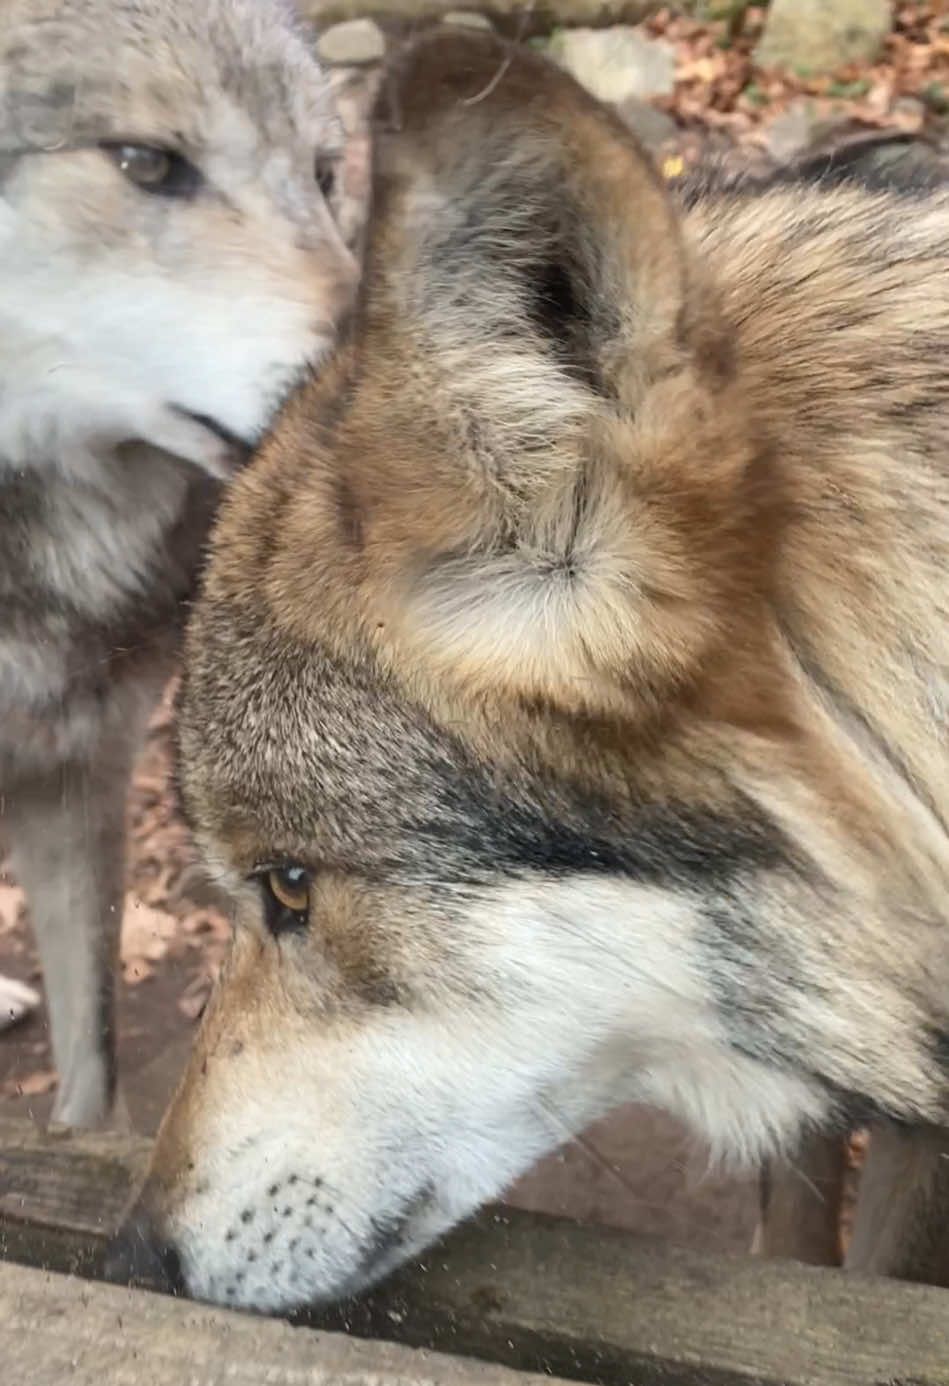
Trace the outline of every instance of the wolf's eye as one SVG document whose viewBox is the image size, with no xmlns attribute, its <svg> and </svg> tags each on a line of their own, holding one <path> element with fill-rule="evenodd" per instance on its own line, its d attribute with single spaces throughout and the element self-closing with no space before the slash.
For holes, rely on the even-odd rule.
<svg viewBox="0 0 949 1386">
<path fill-rule="evenodd" d="M 336 160 L 326 156 L 317 156 L 315 163 L 315 179 L 324 198 L 328 200 L 332 195 L 336 182 Z"/>
<path fill-rule="evenodd" d="M 311 880 L 310 873 L 304 868 L 294 864 L 266 869 L 259 877 L 263 891 L 266 917 L 268 928 L 275 934 L 289 930 L 305 928 L 308 922 Z"/>
<path fill-rule="evenodd" d="M 201 181 L 201 175 L 195 167 L 181 156 L 171 151 L 151 146 L 128 144 L 105 144 L 101 147 L 128 180 L 143 191 L 169 197 L 185 197 L 193 195 Z"/>
</svg>

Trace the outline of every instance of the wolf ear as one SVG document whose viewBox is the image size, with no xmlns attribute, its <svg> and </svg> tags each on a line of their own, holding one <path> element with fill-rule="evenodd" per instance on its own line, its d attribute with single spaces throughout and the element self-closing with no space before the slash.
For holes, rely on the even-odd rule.
<svg viewBox="0 0 949 1386">
<path fill-rule="evenodd" d="M 677 356 L 677 331 L 684 298 L 684 270 L 677 220 L 658 175 L 618 117 L 587 95 L 568 75 L 539 55 L 480 33 L 449 31 L 417 43 L 391 70 L 376 107 L 375 203 L 377 236 L 369 267 L 383 270 L 403 293 L 424 289 L 432 325 L 447 337 L 454 313 L 467 332 L 494 341 L 498 330 L 544 350 L 569 379 L 632 405 L 644 384 Z"/>
<path fill-rule="evenodd" d="M 710 629 L 707 607 L 718 588 L 710 508 L 704 496 L 709 467 L 720 467 L 718 441 L 702 428 L 692 379 L 702 330 L 676 213 L 660 178 L 619 120 L 552 63 L 482 34 L 449 32 L 415 45 L 391 73 L 377 106 L 373 213 L 361 310 L 363 370 L 390 403 L 370 452 L 390 459 L 364 492 L 400 553 L 386 555 L 377 596 L 387 615 L 379 627 L 454 676 L 530 699 L 591 708 L 645 696 L 655 705 L 672 680 L 681 683 Z M 687 424 L 699 441 L 696 466 L 668 438 Z"/>
</svg>

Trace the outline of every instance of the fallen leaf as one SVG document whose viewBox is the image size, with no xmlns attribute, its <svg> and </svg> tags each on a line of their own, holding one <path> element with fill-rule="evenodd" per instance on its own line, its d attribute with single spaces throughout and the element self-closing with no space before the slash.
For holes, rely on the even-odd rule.
<svg viewBox="0 0 949 1386">
<path fill-rule="evenodd" d="M 19 927 L 24 909 L 24 898 L 20 889 L 7 880 L 0 878 L 0 934 L 11 933 Z"/>
<path fill-rule="evenodd" d="M 154 968 L 141 958 L 122 962 L 122 974 L 124 982 L 129 986 L 136 986 L 149 980 L 154 974 Z"/>
<path fill-rule="evenodd" d="M 57 1073 L 53 1070 L 41 1070 L 21 1078 L 7 1080 L 3 1085 L 3 1095 L 9 1097 L 45 1095 L 56 1088 L 58 1081 Z"/>
<path fill-rule="evenodd" d="M 149 965 L 161 961 L 168 952 L 177 932 L 177 922 L 172 915 L 144 903 L 130 892 L 127 896 L 122 920 L 120 954 L 125 981 L 133 985 L 146 979 L 153 971 Z"/>
</svg>

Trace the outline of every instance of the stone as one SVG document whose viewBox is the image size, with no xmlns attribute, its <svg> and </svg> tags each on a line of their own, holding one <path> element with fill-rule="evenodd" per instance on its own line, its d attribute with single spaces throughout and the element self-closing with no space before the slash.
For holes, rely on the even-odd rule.
<svg viewBox="0 0 949 1386">
<path fill-rule="evenodd" d="M 768 152 L 778 163 L 786 163 L 797 157 L 811 145 L 813 126 L 813 104 L 805 98 L 793 101 L 786 110 L 772 120 L 766 127 L 764 134 Z"/>
<path fill-rule="evenodd" d="M 892 6 L 888 0 L 773 0 L 768 10 L 763 36 L 754 54 L 756 64 L 761 67 L 779 67 L 805 75 L 823 74 L 849 64 L 871 61 L 875 58 L 892 23 Z"/>
<path fill-rule="evenodd" d="M 804 97 L 795 99 L 786 109 L 767 124 L 764 131 L 765 145 L 770 156 L 779 163 L 787 163 L 793 161 L 812 146 L 818 134 L 819 121 L 813 101 Z"/>
<path fill-rule="evenodd" d="M 675 80 L 675 54 L 671 45 L 661 40 L 651 39 L 629 25 L 596 30 L 587 28 L 565 29 L 554 34 L 548 43 L 548 53 L 596 97 L 609 103 L 619 104 L 632 98 L 646 99 L 672 93 Z"/>
<path fill-rule="evenodd" d="M 320 59 L 328 65 L 341 66 L 362 66 L 382 61 L 385 55 L 386 45 L 384 36 L 377 24 L 368 19 L 354 19 L 334 25 L 323 31 L 318 40 L 317 49 Z"/>
<path fill-rule="evenodd" d="M 679 129 L 675 121 L 666 113 L 637 98 L 630 98 L 619 105 L 618 113 L 628 127 L 645 148 L 654 151 L 675 138 Z"/>
<path fill-rule="evenodd" d="M 381 69 L 377 66 L 331 68 L 328 75 L 345 136 L 344 154 L 337 172 L 336 187 L 333 199 L 333 211 L 344 240 L 354 250 L 358 248 L 367 217 L 371 167 L 370 114 L 381 79 Z"/>
<path fill-rule="evenodd" d="M 944 154 L 927 140 L 907 131 L 893 130 L 870 132 L 857 119 L 843 117 L 835 123 L 823 122 L 815 126 L 810 145 L 801 155 L 788 161 L 809 176 L 831 183 L 851 178 L 874 188 L 889 187 L 920 190 L 944 188 L 949 177 L 949 153 Z"/>
<path fill-rule="evenodd" d="M 487 16 L 471 11 L 449 11 L 442 18 L 443 24 L 493 31 L 493 26 Z"/>
<path fill-rule="evenodd" d="M 921 99 L 911 96 L 904 96 L 895 101 L 891 109 L 892 116 L 896 118 L 900 129 L 907 131 L 916 132 L 920 130 L 924 124 L 927 112 L 926 105 Z"/>
</svg>

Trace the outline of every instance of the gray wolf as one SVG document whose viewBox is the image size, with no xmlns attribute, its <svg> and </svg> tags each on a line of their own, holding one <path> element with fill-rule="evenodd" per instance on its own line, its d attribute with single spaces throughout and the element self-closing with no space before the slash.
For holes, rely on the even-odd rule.
<svg viewBox="0 0 949 1386">
<path fill-rule="evenodd" d="M 321 378 L 295 395 L 259 456 L 228 494 L 188 639 L 180 727 L 181 794 L 204 852 L 235 901 L 234 946 L 115 1258 L 117 1267 L 150 1264 L 194 1296 L 277 1311 L 358 1291 L 497 1194 L 540 1155 L 621 1101 L 642 1100 L 683 1117 L 720 1159 L 755 1164 L 794 1156 L 798 1143 L 872 1118 L 932 1162 L 920 1196 L 929 1197 L 949 1111 L 949 838 L 947 832 L 949 194 L 866 188 L 846 179 L 667 189 L 618 121 L 537 55 L 460 33 L 422 42 L 395 68 L 381 101 L 366 275 L 352 329 Z"/>
<path fill-rule="evenodd" d="M 0 15 L 0 823 L 16 875 L 26 890 L 43 963 L 59 1082 L 54 1118 L 87 1126 L 109 1119 L 115 1093 L 112 966 L 123 897 L 124 794 L 140 732 L 169 671 L 220 484 L 260 437 L 284 392 L 326 350 L 354 282 L 354 263 L 335 226 L 328 201 L 340 136 L 325 79 L 288 10 L 263 0 L 6 0 Z"/>
</svg>

